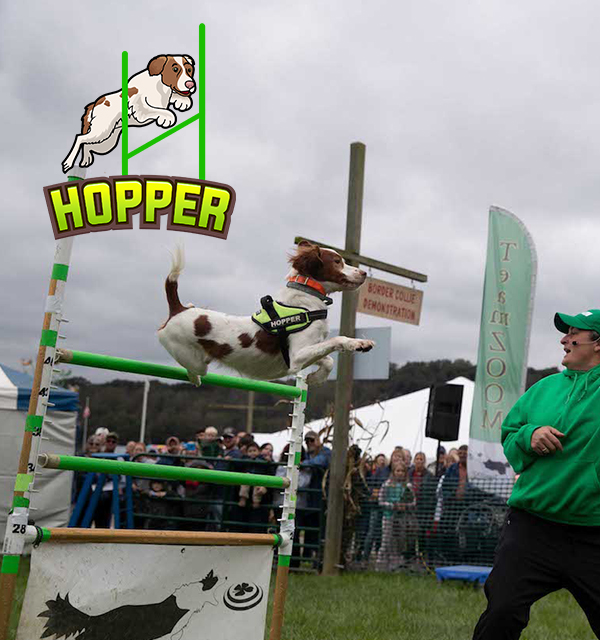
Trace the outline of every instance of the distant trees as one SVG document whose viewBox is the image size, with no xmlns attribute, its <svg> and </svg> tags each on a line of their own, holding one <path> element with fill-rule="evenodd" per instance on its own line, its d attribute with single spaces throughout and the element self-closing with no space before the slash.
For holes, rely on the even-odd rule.
<svg viewBox="0 0 600 640">
<path fill-rule="evenodd" d="M 149 396 L 147 420 L 147 442 L 161 443 L 170 435 L 192 440 L 199 426 L 233 427 L 238 430 L 245 430 L 248 392 L 205 385 L 198 389 L 189 384 L 168 384 L 152 380 Z M 91 417 L 89 421 L 90 429 L 105 426 L 118 432 L 122 441 L 139 438 L 143 389 L 143 381 L 117 380 L 101 384 L 94 384 L 81 377 L 73 377 L 62 381 L 65 386 L 78 386 L 82 407 L 86 397 L 90 398 Z M 355 381 L 353 389 L 353 406 L 359 407 L 402 395 L 436 384 L 442 384 L 460 376 L 475 380 L 475 365 L 464 359 L 451 360 L 443 359 L 427 362 L 409 362 L 402 366 L 391 364 L 389 380 Z M 261 432 L 279 431 L 288 425 L 289 403 L 275 396 L 255 394 L 254 429 Z M 309 392 L 306 419 L 311 420 L 331 414 L 335 395 L 335 381 L 329 381 Z M 537 371 L 531 367 L 528 371 L 527 388 L 542 378 L 557 372 L 556 367 Z"/>
</svg>

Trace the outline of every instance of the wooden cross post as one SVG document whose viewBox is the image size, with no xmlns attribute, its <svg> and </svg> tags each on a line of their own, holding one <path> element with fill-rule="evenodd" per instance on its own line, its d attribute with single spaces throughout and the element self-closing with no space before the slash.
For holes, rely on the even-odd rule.
<svg viewBox="0 0 600 640">
<path fill-rule="evenodd" d="M 333 448 L 329 476 L 329 486 L 324 560 L 322 575 L 336 575 L 340 570 L 342 536 L 344 512 L 344 484 L 347 471 L 346 463 L 349 435 L 349 415 L 352 397 L 354 354 L 342 351 L 339 355 L 337 374 L 334 414 Z M 361 264 L 420 282 L 427 282 L 426 275 L 360 255 L 360 245 L 364 183 L 364 172 L 366 148 L 362 142 L 354 142 L 351 146 L 346 235 L 345 250 L 325 243 L 296 236 L 295 241 L 307 240 L 322 247 L 334 249 L 350 264 L 354 266 Z M 340 329 L 340 336 L 355 337 L 355 328 L 358 297 L 357 292 L 344 292 L 342 296 L 342 307 Z"/>
</svg>

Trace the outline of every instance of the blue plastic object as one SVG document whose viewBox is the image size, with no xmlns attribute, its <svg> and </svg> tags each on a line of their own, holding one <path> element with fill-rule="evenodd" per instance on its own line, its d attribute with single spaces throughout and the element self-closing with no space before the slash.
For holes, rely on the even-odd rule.
<svg viewBox="0 0 600 640">
<path fill-rule="evenodd" d="M 491 571 L 492 567 L 483 566 L 457 565 L 458 566 L 453 566 L 438 568 L 435 570 L 438 581 L 451 580 L 460 580 L 470 582 L 476 582 L 480 584 L 483 584 Z"/>
</svg>

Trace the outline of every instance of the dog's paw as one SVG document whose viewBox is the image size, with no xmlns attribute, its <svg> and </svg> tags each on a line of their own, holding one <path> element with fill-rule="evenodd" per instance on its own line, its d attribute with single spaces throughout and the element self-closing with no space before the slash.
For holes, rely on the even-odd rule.
<svg viewBox="0 0 600 640">
<path fill-rule="evenodd" d="M 179 99 L 177 98 L 171 103 L 174 108 L 180 111 L 185 111 L 191 108 L 192 104 L 190 100 L 188 99 Z"/>
<path fill-rule="evenodd" d="M 176 116 L 168 110 L 162 114 L 157 117 L 156 121 L 157 125 L 164 128 L 168 128 L 174 125 L 176 121 Z"/>
<path fill-rule="evenodd" d="M 69 161 L 66 159 L 65 159 L 62 164 L 62 169 L 64 173 L 66 173 L 72 168 L 73 164 L 73 162 Z"/>
<path fill-rule="evenodd" d="M 202 380 L 200 375 L 187 371 L 187 374 L 189 381 L 197 387 L 200 387 L 202 383 Z"/>
<path fill-rule="evenodd" d="M 352 349 L 353 351 L 362 352 L 367 352 L 371 350 L 375 346 L 375 342 L 371 340 L 357 339 L 353 339 Z"/>
<path fill-rule="evenodd" d="M 93 162 L 93 157 L 92 153 L 88 152 L 84 152 L 80 165 L 82 167 L 86 167 L 90 166 Z"/>
<path fill-rule="evenodd" d="M 309 374 L 306 379 L 307 386 L 317 386 L 323 384 L 327 379 L 329 371 L 324 374 L 320 371 L 316 371 Z"/>
</svg>

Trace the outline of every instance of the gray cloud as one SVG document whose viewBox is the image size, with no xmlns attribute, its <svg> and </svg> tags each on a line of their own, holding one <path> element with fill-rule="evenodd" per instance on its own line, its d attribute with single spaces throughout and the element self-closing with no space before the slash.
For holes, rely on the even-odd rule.
<svg viewBox="0 0 600 640">
<path fill-rule="evenodd" d="M 127 3 L 107 2 L 100 6 L 73 2 L 20 4 L 4 5 L 0 30 L 0 87 L 5 97 L 1 164 L 3 248 L 0 258 L 5 279 L 0 361 L 13 366 L 36 351 L 54 246 L 41 187 L 64 180 L 59 165 L 69 149 L 87 103 L 119 86 L 121 50 L 129 50 L 131 74 L 160 52 L 187 52 L 197 57 L 197 23 L 207 24 L 207 178 L 234 185 L 238 198 L 228 241 L 166 232 L 133 231 L 92 234 L 76 239 L 67 296 L 69 343 L 76 348 L 160 362 L 171 362 L 154 337 L 166 313 L 162 284 L 170 262 L 166 248 L 183 238 L 189 263 L 180 283 L 183 299 L 240 315 L 254 312 L 259 298 L 281 285 L 294 236 L 301 234 L 342 246 L 344 242 L 349 143 L 361 139 L 367 146 L 362 253 L 427 274 L 421 327 L 393 324 L 392 361 L 461 357 L 476 360 L 489 206 L 495 204 L 515 212 L 529 228 L 538 250 L 539 272 L 529 363 L 538 367 L 553 366 L 561 357 L 551 315 L 558 309 L 573 312 L 600 305 L 597 287 L 600 184 L 596 177 L 600 166 L 596 30 L 600 9 L 592 2 L 537 2 L 511 6 L 501 2 L 450 4 L 432 0 L 406 6 L 386 2 L 212 3 L 166 12 L 164 4 L 149 0 L 143 13 Z M 197 176 L 197 126 L 177 135 L 130 161 L 130 173 Z M 119 154 L 96 158 L 89 176 L 120 174 Z M 155 136 L 155 126 L 130 132 L 132 148 Z M 382 326 L 380 319 L 359 315 L 360 326 Z M 103 373 L 82 372 L 92 378 L 103 379 Z M 375 271 L 374 277 L 400 281 Z"/>
</svg>

